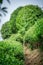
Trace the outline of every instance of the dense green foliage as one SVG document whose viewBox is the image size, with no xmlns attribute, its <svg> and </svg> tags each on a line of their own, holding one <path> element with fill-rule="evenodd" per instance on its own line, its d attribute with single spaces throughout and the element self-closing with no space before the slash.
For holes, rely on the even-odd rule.
<svg viewBox="0 0 43 65">
<path fill-rule="evenodd" d="M 17 29 L 22 30 L 20 29 L 25 28 L 25 30 L 28 30 L 31 26 L 35 24 L 36 21 L 42 17 L 43 17 L 43 13 L 41 9 L 42 8 L 37 7 L 39 6 L 30 5 L 28 6 L 23 7 L 21 10 L 20 10 L 16 19 L 16 25 Z"/>
<path fill-rule="evenodd" d="M 20 7 L 15 10 L 11 15 L 10 21 L 4 24 L 3 24 L 1 32 L 2 32 L 2 37 L 5 39 L 11 36 L 11 34 L 13 34 L 19 32 L 23 34 L 24 36 L 26 30 L 27 31 L 31 26 L 35 24 L 36 21 L 42 17 L 43 17 L 43 13 L 41 9 L 42 8 L 40 8 L 37 6 L 31 5 L 27 5 L 29 6 Z"/>
<path fill-rule="evenodd" d="M 5 22 L 7 23 L 3 24 L 1 32 L 2 32 L 2 36 L 5 40 L 6 36 L 8 38 L 12 33 L 11 27 L 12 27 L 9 22 Z"/>
<path fill-rule="evenodd" d="M 4 40 L 6 41 L 1 41 L 0 44 L 0 65 L 24 65 L 24 61 L 23 48 L 20 42 L 15 41 L 13 40 L 14 41 L 10 40 Z"/>
<path fill-rule="evenodd" d="M 22 43 L 30 43 L 32 49 L 32 47 L 33 47 L 36 42 L 37 44 L 40 43 L 40 47 L 43 51 L 43 11 L 41 10 L 42 9 L 37 6 L 32 5 L 28 5 L 28 6 L 21 7 L 16 9 L 11 15 L 10 21 L 9 21 L 4 24 L 3 25 L 1 30 L 2 36 L 5 40 L 0 42 L 0 65 L 24 65 L 24 59 L 23 48 Z"/>
<path fill-rule="evenodd" d="M 43 36 L 42 38 L 43 32 L 43 18 L 41 19 L 40 19 L 31 27 L 30 28 L 28 31 L 26 31 L 24 38 L 25 42 L 27 42 L 31 44 L 31 47 L 33 44 L 33 47 L 36 42 L 36 44 L 39 43 L 42 48 L 43 42 Z"/>
<path fill-rule="evenodd" d="M 30 41 L 31 42 L 35 42 L 33 43 L 40 41 L 39 38 L 40 34 L 41 35 L 43 31 L 43 18 L 41 19 L 40 19 L 31 27 L 30 28 L 27 32 L 26 30 L 26 33 L 24 37 L 26 41 L 27 39 L 28 43 Z"/>
<path fill-rule="evenodd" d="M 19 33 L 17 34 L 12 34 L 10 38 L 8 39 L 18 41 L 20 42 L 23 42 L 23 36 Z"/>
<path fill-rule="evenodd" d="M 11 31 L 12 29 L 12 33 L 16 33 L 17 32 L 16 23 L 16 18 L 18 14 L 18 12 L 23 8 L 21 7 L 17 8 L 11 15 L 10 22 L 12 24 L 10 24 L 12 27 Z"/>
<path fill-rule="evenodd" d="M 22 7 L 20 7 L 16 9 L 11 15 L 10 21 L 5 23 L 5 25 L 4 23 L 1 30 L 2 36 L 4 39 L 5 39 L 10 37 L 11 35 L 12 34 L 17 32 L 16 25 L 15 21 L 16 23 L 16 18 L 18 13 L 21 8 L 22 10 Z"/>
</svg>

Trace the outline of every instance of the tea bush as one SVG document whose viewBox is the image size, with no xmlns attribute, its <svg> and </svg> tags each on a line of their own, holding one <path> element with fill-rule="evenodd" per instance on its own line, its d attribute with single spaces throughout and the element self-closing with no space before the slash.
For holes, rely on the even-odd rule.
<svg viewBox="0 0 43 65">
<path fill-rule="evenodd" d="M 5 41 L 0 41 L 0 65 L 24 65 L 24 59 L 23 48 L 20 42 L 9 40 L 3 40 Z"/>
<path fill-rule="evenodd" d="M 26 42 L 30 43 L 34 45 L 34 44 L 39 42 L 40 44 L 41 45 L 43 41 L 43 36 L 42 38 L 43 34 L 43 18 L 40 19 L 31 27 L 30 28 L 28 31 L 27 30 L 24 36 L 24 38 L 25 42 Z"/>
<path fill-rule="evenodd" d="M 3 25 L 1 30 L 2 36 L 4 39 L 9 38 L 13 34 L 17 33 L 18 31 L 22 31 L 19 33 L 24 34 L 25 32 L 24 31 L 27 31 L 31 26 L 34 25 L 37 20 L 40 19 L 41 17 L 43 17 L 43 12 L 40 7 L 34 5 L 28 5 L 23 7 L 20 7 L 16 9 L 11 15 L 10 21 L 4 24 Z M 23 31 L 23 30 L 25 30 Z"/>
<path fill-rule="evenodd" d="M 9 38 L 10 35 L 11 37 L 12 31 L 11 27 L 12 27 L 10 23 L 10 22 L 11 21 L 7 22 L 4 24 L 3 25 L 1 30 L 2 36 L 4 39 Z"/>
<path fill-rule="evenodd" d="M 23 36 L 19 33 L 15 34 L 12 34 L 10 38 L 8 39 L 13 40 L 20 42 L 24 43 L 23 42 Z"/>
<path fill-rule="evenodd" d="M 3 39 L 6 39 L 6 38 L 10 40 L 10 39 L 15 41 L 22 42 L 22 43 L 25 41 L 26 43 L 28 42 L 32 44 L 37 42 L 43 42 L 43 19 L 40 19 L 43 18 L 43 10 L 39 7 L 35 5 L 27 5 L 27 6 L 20 7 L 18 8 L 12 13 L 9 22 L 6 22 L 5 24 L 3 24 L 2 29 L 1 29 L 2 37 L 3 37 Z M 11 36 L 11 37 L 10 36 Z M 9 37 L 10 37 L 10 38 Z M 42 46 L 41 46 L 42 47 Z"/>
<path fill-rule="evenodd" d="M 42 8 L 37 7 L 39 6 L 31 5 L 27 5 L 29 6 L 24 6 L 18 13 L 16 20 L 16 26 L 18 30 L 20 30 L 24 28 L 26 29 L 24 30 L 28 30 L 31 26 L 35 24 L 36 21 L 37 23 L 37 20 L 41 18 L 42 16 L 43 18 L 43 13 L 41 9 Z"/>
<path fill-rule="evenodd" d="M 16 23 L 16 18 L 18 13 L 21 8 L 22 10 L 22 7 L 20 7 L 16 9 L 11 15 L 11 17 L 9 21 L 4 24 L 3 25 L 1 31 L 3 39 L 9 38 L 11 35 L 12 34 L 17 32 Z"/>
</svg>

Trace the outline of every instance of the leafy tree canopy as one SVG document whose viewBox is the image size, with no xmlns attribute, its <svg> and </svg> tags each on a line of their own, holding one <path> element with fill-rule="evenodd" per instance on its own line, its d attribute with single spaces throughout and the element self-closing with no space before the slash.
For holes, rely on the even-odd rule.
<svg viewBox="0 0 43 65">
<path fill-rule="evenodd" d="M 12 40 L 3 40 L 5 41 L 0 41 L 0 64 L 3 65 L 10 65 L 8 64 L 13 65 L 24 65 L 24 59 L 23 48 L 20 42 L 19 42 Z"/>
<path fill-rule="evenodd" d="M 43 17 L 43 13 L 40 7 L 32 5 L 27 5 L 29 6 L 20 7 L 15 10 L 11 15 L 10 21 L 4 24 L 3 24 L 1 32 L 2 32 L 2 36 L 4 39 L 9 37 L 10 36 L 12 35 L 10 34 L 14 34 L 18 32 L 22 33 L 24 36 L 25 32 L 26 31 L 32 26 L 36 23 L 34 22 L 37 22 L 37 20 Z"/>
<path fill-rule="evenodd" d="M 43 29 L 43 10 L 42 11 L 40 7 L 34 5 L 28 5 L 23 7 L 20 7 L 18 8 L 11 14 L 11 18 L 10 18 L 9 22 L 7 22 L 5 24 L 3 24 L 2 29 L 1 28 L 2 36 L 5 39 L 10 37 L 10 39 L 14 39 L 15 41 L 24 42 L 25 41 L 27 43 L 27 42 L 30 42 L 32 44 L 36 42 L 41 42 L 41 41 L 43 42 L 42 39 L 43 39 L 43 30 L 42 30 Z M 11 36 L 11 37 L 10 36 Z M 14 37 L 13 37 L 14 36 Z M 41 38 L 41 39 L 40 39 Z"/>
</svg>

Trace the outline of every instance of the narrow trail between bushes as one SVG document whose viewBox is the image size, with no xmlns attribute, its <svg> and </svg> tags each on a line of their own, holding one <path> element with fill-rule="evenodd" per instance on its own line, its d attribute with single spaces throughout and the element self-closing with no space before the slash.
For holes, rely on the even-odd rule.
<svg viewBox="0 0 43 65">
<path fill-rule="evenodd" d="M 32 50 L 27 47 L 27 45 L 24 45 L 24 53 L 25 61 L 25 65 L 43 65 L 43 58 L 42 60 L 43 56 L 43 52 L 41 53 L 40 54 L 39 49 L 36 49 L 32 51 Z"/>
</svg>

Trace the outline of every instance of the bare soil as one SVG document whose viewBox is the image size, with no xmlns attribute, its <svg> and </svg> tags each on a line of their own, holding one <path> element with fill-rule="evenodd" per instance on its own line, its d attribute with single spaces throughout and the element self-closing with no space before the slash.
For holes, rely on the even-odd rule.
<svg viewBox="0 0 43 65">
<path fill-rule="evenodd" d="M 25 61 L 25 65 L 43 65 L 43 52 L 40 52 L 39 49 L 31 50 L 32 49 L 28 48 L 28 45 L 24 45 L 24 53 Z"/>
</svg>

